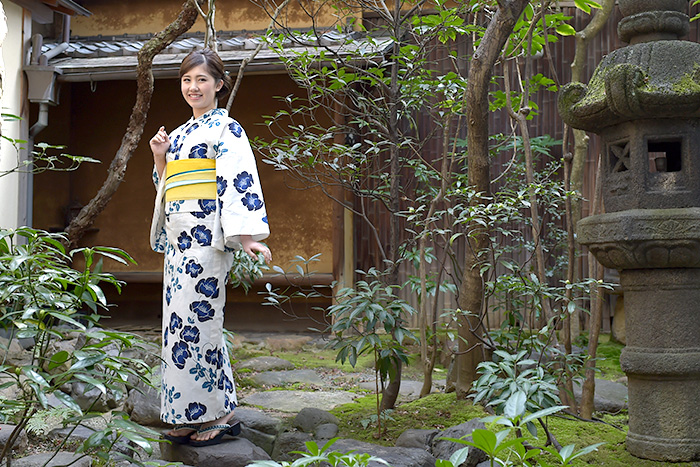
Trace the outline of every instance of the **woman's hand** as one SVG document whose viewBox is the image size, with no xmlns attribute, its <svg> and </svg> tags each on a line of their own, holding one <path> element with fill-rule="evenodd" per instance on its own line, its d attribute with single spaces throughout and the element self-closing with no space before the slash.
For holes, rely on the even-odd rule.
<svg viewBox="0 0 700 467">
<path fill-rule="evenodd" d="M 170 140 L 164 126 L 161 126 L 156 134 L 150 140 L 149 144 L 153 154 L 157 172 L 161 177 L 166 164 L 166 154 L 170 146 Z"/>
<path fill-rule="evenodd" d="M 272 260 L 271 252 L 268 247 L 263 244 L 259 242 L 253 241 L 251 236 L 247 235 L 241 235 L 240 238 L 241 243 L 244 250 L 252 259 L 257 259 L 257 253 L 262 253 L 265 261 L 268 265 Z"/>
</svg>

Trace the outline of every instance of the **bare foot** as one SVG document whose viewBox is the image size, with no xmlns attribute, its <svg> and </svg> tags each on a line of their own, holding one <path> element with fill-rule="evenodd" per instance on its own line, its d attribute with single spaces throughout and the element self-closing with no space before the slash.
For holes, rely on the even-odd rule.
<svg viewBox="0 0 700 467">
<path fill-rule="evenodd" d="M 203 433 L 197 431 L 191 436 L 191 440 L 196 441 L 205 441 L 213 438 L 219 434 L 221 430 L 212 430 Z M 233 411 L 228 414 L 218 419 L 213 421 L 207 422 L 201 425 L 200 431 L 209 427 L 216 425 L 226 425 L 233 416 Z"/>
<path fill-rule="evenodd" d="M 182 427 L 178 428 L 176 427 L 172 429 L 167 433 L 170 436 L 174 437 L 178 437 L 185 436 L 192 433 L 196 433 L 197 429 L 195 428 L 186 427 Z"/>
</svg>

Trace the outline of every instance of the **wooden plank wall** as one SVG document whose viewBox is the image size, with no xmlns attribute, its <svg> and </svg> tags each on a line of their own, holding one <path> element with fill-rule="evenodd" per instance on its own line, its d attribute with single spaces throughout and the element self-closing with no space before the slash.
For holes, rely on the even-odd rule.
<svg viewBox="0 0 700 467">
<path fill-rule="evenodd" d="M 562 84 L 569 83 L 571 75 L 570 66 L 574 56 L 575 46 L 574 37 L 566 37 L 549 45 L 551 61 L 546 57 L 535 60 L 533 73 L 541 73 Z M 539 107 L 539 115 L 529 122 L 530 136 L 549 135 L 556 139 L 562 139 L 564 125 L 558 114 L 556 102 L 557 95 L 553 92 L 541 92 L 533 97 Z M 587 82 L 603 56 L 611 51 L 623 46 L 617 36 L 617 25 L 623 17 L 616 6 L 604 30 L 590 42 L 585 73 Z M 366 270 L 372 266 L 381 267 L 381 258 L 373 238 L 374 234 L 361 219 L 356 219 L 355 243 L 356 269 Z M 586 201 L 592 199 L 598 155 L 601 150 L 601 143 L 597 135 L 591 135 L 585 171 L 583 195 Z M 364 211 L 377 227 L 384 244 L 388 244 L 389 223 L 387 210 L 378 202 L 364 202 Z M 493 112 L 489 120 L 491 133 L 512 134 L 512 121 L 505 112 Z M 460 40 L 452 45 L 460 58 L 457 66 L 460 73 L 466 77 L 468 69 L 468 58 L 472 49 L 469 40 Z M 423 149 L 423 157 L 434 161 L 442 149 L 441 137 L 437 135 L 428 140 Z M 458 297 L 450 293 L 444 293 L 437 298 L 438 317 L 444 311 L 458 308 Z M 572 25 L 578 30 L 584 29 L 590 16 L 570 6 L 564 8 L 565 13 L 573 17 Z M 431 58 L 440 70 L 454 69 L 454 64 L 447 59 L 445 50 L 436 50 Z M 510 154 L 501 154 L 492 165 L 492 179 L 496 178 L 506 167 L 510 159 Z M 425 114 L 417 116 L 420 135 L 429 135 L 434 129 L 430 117 Z M 504 316 L 497 309 L 498 305 L 491 300 L 489 322 L 492 328 L 499 326 Z M 400 281 L 407 284 L 409 276 L 418 274 L 409 263 L 403 263 L 400 269 Z M 687 40 L 700 42 L 700 30 L 694 21 Z M 414 182 L 412 174 L 406 171 L 402 175 L 402 187 L 410 188 Z M 399 295 L 413 305 L 417 306 L 416 296 L 406 289 Z M 462 265 L 466 252 L 462 242 L 456 252 L 456 257 Z M 606 308 L 604 319 L 604 330 L 610 330 L 610 311 Z M 579 260 L 584 274 L 588 273 L 585 256 Z M 590 210 L 588 201 L 583 202 L 583 217 L 587 216 Z M 459 275 L 459 271 L 448 265 L 447 275 Z M 554 157 L 561 157 L 561 147 L 556 147 L 553 152 Z M 414 316 L 409 324 L 415 328 L 418 324 Z M 521 262 L 527 261 L 523 254 L 514 260 Z M 412 238 L 412 232 L 404 231 L 404 238 Z M 465 139 L 466 135 L 463 129 L 458 136 Z M 696 14 L 698 7 L 692 7 L 691 15 Z M 551 73 L 552 64 L 555 70 L 556 78 Z M 529 238 L 529 229 L 525 229 L 525 236 Z M 453 278 L 442 279 L 454 282 Z M 552 278 L 553 283 L 561 279 Z M 438 250 L 440 245 L 432 245 Z M 503 242 L 511 241 L 504 237 Z"/>
</svg>

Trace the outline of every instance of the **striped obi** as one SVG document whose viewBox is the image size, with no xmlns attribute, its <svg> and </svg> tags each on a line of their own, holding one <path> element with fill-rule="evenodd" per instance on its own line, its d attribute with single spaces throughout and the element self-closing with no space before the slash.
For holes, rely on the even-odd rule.
<svg viewBox="0 0 700 467">
<path fill-rule="evenodd" d="M 165 202 L 171 201 L 199 199 L 216 199 L 216 159 L 198 159 L 181 159 L 168 162 L 166 166 L 165 175 Z"/>
</svg>

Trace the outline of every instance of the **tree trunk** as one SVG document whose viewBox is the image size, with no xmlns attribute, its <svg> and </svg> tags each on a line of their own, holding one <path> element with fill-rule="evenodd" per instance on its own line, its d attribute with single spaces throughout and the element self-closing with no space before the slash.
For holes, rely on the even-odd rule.
<svg viewBox="0 0 700 467">
<path fill-rule="evenodd" d="M 596 11 L 588 24 L 582 31 L 577 32 L 575 37 L 576 41 L 575 54 L 571 67 L 571 82 L 582 82 L 584 78 L 588 44 L 602 29 L 608 20 L 612 12 L 615 0 L 603 0 L 599 2 L 601 9 Z M 570 178 L 571 190 L 582 194 L 583 186 L 584 170 L 587 156 L 589 139 L 584 131 L 573 129 L 574 149 L 571 165 Z M 572 222 L 574 230 L 582 215 L 582 206 L 580 200 L 573 200 L 572 205 Z M 580 323 L 577 313 L 571 317 L 570 335 L 573 340 L 580 335 Z M 575 274 L 574 280 L 580 276 L 580 268 L 574 268 Z M 568 152 L 568 148 L 564 148 L 564 153 Z"/>
<path fill-rule="evenodd" d="M 478 195 L 472 203 L 481 203 L 479 196 L 489 196 L 490 190 L 489 137 L 488 116 L 489 112 L 488 99 L 488 88 L 493 72 L 493 68 L 518 18 L 529 1 L 525 0 L 501 0 L 473 56 L 469 69 L 466 102 L 467 111 L 468 181 L 470 186 Z M 468 230 L 475 233 L 469 240 L 469 250 L 467 254 L 460 296 L 460 309 L 471 314 L 460 317 L 459 336 L 459 352 L 456 362 L 457 375 L 456 382 L 457 397 L 465 397 L 470 390 L 472 383 L 476 378 L 476 367 L 483 358 L 483 350 L 479 347 L 474 347 L 479 341 L 484 330 L 481 324 L 480 316 L 484 311 L 484 291 L 482 277 L 480 270 L 480 252 L 484 251 L 488 244 L 488 232 L 476 224 L 468 225 Z"/>
<path fill-rule="evenodd" d="M 136 102 L 132 110 L 128 125 L 120 146 L 110 166 L 106 180 L 96 195 L 71 221 L 66 230 L 69 247 L 74 248 L 85 232 L 104 209 L 120 185 L 124 177 L 128 163 L 141 138 L 145 126 L 153 92 L 153 84 L 152 63 L 154 56 L 170 45 L 178 37 L 189 30 L 195 22 L 198 16 L 196 5 L 191 0 L 186 0 L 177 19 L 147 42 L 143 46 L 138 54 L 137 77 L 137 91 Z"/>
</svg>

